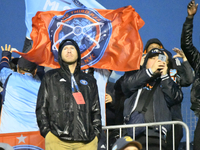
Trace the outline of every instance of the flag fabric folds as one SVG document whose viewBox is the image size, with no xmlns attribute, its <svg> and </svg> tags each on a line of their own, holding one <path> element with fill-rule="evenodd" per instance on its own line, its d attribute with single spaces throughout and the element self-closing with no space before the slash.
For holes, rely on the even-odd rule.
<svg viewBox="0 0 200 150">
<path fill-rule="evenodd" d="M 9 144 L 11 146 L 15 149 L 21 150 L 25 149 L 34 150 L 44 150 L 45 148 L 45 139 L 41 136 L 39 131 L 35 131 L 31 132 L 18 132 L 12 133 L 0 134 L 0 148 L 3 144 L 4 143 Z"/>
<path fill-rule="evenodd" d="M 63 11 L 54 11 L 38 12 L 32 20 L 33 26 L 32 25 L 31 39 L 33 40 L 33 44 L 32 48 L 28 53 L 24 53 L 18 52 L 17 53 L 29 60 L 35 62 L 39 65 L 54 68 L 58 68 L 60 67 L 57 61 L 58 53 L 58 48 L 61 41 L 67 38 L 72 39 L 76 41 L 80 48 L 81 54 L 81 65 L 82 69 L 86 69 L 90 67 L 96 68 L 107 69 L 118 71 L 127 71 L 139 69 L 143 48 L 142 40 L 139 33 L 139 29 L 144 25 L 144 22 L 139 15 L 132 6 L 128 6 L 113 10 L 101 9 L 79 8 L 71 9 Z"/>
</svg>

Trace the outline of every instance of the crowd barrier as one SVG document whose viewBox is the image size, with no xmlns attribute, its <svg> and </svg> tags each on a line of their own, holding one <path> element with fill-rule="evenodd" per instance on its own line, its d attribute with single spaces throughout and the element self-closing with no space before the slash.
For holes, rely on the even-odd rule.
<svg viewBox="0 0 200 150">
<path fill-rule="evenodd" d="M 0 134 L 0 144 L 2 143 L 6 143 L 13 147 L 13 148 L 17 150 L 27 148 L 28 146 L 28 149 L 33 149 L 44 150 L 45 144 L 44 138 L 41 136 L 39 131 L 34 131 L 32 132 L 20 132 L 16 133 Z M 123 125 L 107 126 L 103 127 L 103 130 L 106 131 L 106 135 L 107 150 L 109 149 L 109 131 L 114 129 L 115 130 L 119 130 L 119 137 L 122 137 L 123 135 L 123 129 L 129 128 L 133 128 L 133 135 L 134 135 L 134 132 L 137 127 L 146 127 L 146 150 L 148 150 L 148 128 L 153 126 L 157 126 L 159 128 L 160 140 L 160 150 L 161 150 L 161 131 L 162 125 L 171 125 L 172 127 L 172 134 L 173 146 L 173 150 L 175 150 L 175 141 L 174 137 L 175 133 L 175 125 L 179 125 L 183 126 L 183 129 L 185 129 L 186 143 L 186 150 L 190 150 L 190 140 L 189 129 L 187 125 L 183 122 L 179 121 L 171 121 L 169 122 L 163 122 L 149 123 L 137 124 L 127 125 Z M 135 139 L 135 136 L 132 138 Z"/>
<path fill-rule="evenodd" d="M 146 127 L 146 150 L 148 150 L 148 127 L 158 126 L 159 128 L 159 132 L 160 150 L 162 150 L 161 141 L 161 134 L 162 125 L 171 125 L 172 127 L 172 136 L 173 146 L 173 150 L 175 150 L 175 125 L 179 125 L 183 126 L 183 129 L 185 129 L 186 137 L 186 150 L 190 150 L 190 141 L 189 130 L 188 125 L 181 121 L 170 121 L 168 122 L 163 122 L 147 123 L 138 124 L 124 125 L 119 125 L 109 126 L 105 126 L 104 125 L 103 130 L 106 131 L 106 135 L 107 150 L 109 150 L 109 131 L 115 129 L 115 130 L 118 129 L 119 131 L 119 137 L 122 137 L 122 130 L 126 128 L 133 128 L 133 140 L 135 140 L 135 137 L 134 132 L 137 127 Z"/>
</svg>

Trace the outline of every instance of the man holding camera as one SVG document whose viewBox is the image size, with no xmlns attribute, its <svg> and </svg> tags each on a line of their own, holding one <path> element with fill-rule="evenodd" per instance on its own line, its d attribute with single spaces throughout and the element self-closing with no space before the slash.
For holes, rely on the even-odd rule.
<svg viewBox="0 0 200 150">
<path fill-rule="evenodd" d="M 171 67 L 171 61 L 172 57 L 168 51 L 163 49 L 153 48 L 146 56 L 143 65 L 140 70 L 131 73 L 125 74 L 123 83 L 122 84 L 122 89 L 126 97 L 124 105 L 124 113 L 125 123 L 128 124 L 147 123 L 156 122 L 171 121 L 172 119 L 170 110 L 171 106 L 181 102 L 183 98 L 181 88 L 170 78 L 169 71 Z M 148 137 L 149 135 L 148 142 L 148 148 L 156 150 L 159 149 L 159 127 L 156 126 L 148 129 Z M 141 142 L 143 149 L 146 149 L 146 141 L 145 128 L 143 127 L 141 128 L 136 128 L 134 133 L 137 141 Z M 162 129 L 162 149 L 165 150 L 166 148 L 166 135 L 169 130 L 171 126 L 163 125 L 161 131 Z M 132 133 L 133 133 L 132 129 L 128 129 L 129 136 L 133 136 Z"/>
</svg>

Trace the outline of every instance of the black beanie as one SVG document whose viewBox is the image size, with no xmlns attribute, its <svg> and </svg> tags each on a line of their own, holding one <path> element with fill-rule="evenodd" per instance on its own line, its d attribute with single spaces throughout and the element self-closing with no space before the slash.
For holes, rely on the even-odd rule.
<svg viewBox="0 0 200 150">
<path fill-rule="evenodd" d="M 77 44 L 74 40 L 70 39 L 66 39 L 62 41 L 59 46 L 58 52 L 61 57 L 61 53 L 63 49 L 66 45 L 73 45 L 75 47 L 79 54 L 79 48 Z"/>
<path fill-rule="evenodd" d="M 59 50 L 63 51 L 61 50 L 67 45 L 74 45 L 72 46 L 76 47 L 74 43 L 71 41 L 65 41 L 67 40 L 63 41 L 63 44 L 62 41 L 60 47 L 59 45 Z"/>
<path fill-rule="evenodd" d="M 22 57 L 20 58 L 19 59 L 17 63 L 20 69 L 21 69 L 27 72 L 31 72 L 30 73 L 37 68 L 37 64 L 36 64 L 33 62 L 31 62 L 26 59 Z"/>
<path fill-rule="evenodd" d="M 156 38 L 151 38 L 153 39 L 149 39 L 146 44 L 143 51 L 145 54 L 147 49 L 148 49 L 149 45 L 153 44 L 154 43 L 155 43 L 161 46 L 162 49 L 164 49 L 164 47 L 160 40 Z"/>
<path fill-rule="evenodd" d="M 58 55 L 59 63 L 62 61 L 61 54 L 64 47 L 64 46 L 69 45 L 73 45 L 75 48 L 78 54 L 78 62 L 77 60 L 79 66 L 80 65 L 81 67 L 81 55 L 78 44 L 76 43 L 77 42 L 72 39 L 66 39 L 64 40 L 60 43 L 58 51 Z"/>
</svg>

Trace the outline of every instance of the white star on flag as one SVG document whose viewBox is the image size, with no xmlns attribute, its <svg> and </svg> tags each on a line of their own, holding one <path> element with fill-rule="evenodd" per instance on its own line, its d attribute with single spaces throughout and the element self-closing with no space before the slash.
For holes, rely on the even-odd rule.
<svg viewBox="0 0 200 150">
<path fill-rule="evenodd" d="M 19 141 L 18 144 L 22 142 L 26 143 L 25 142 L 25 138 L 28 136 L 23 136 L 22 133 L 20 137 L 18 137 L 16 138 L 20 140 Z"/>
</svg>

